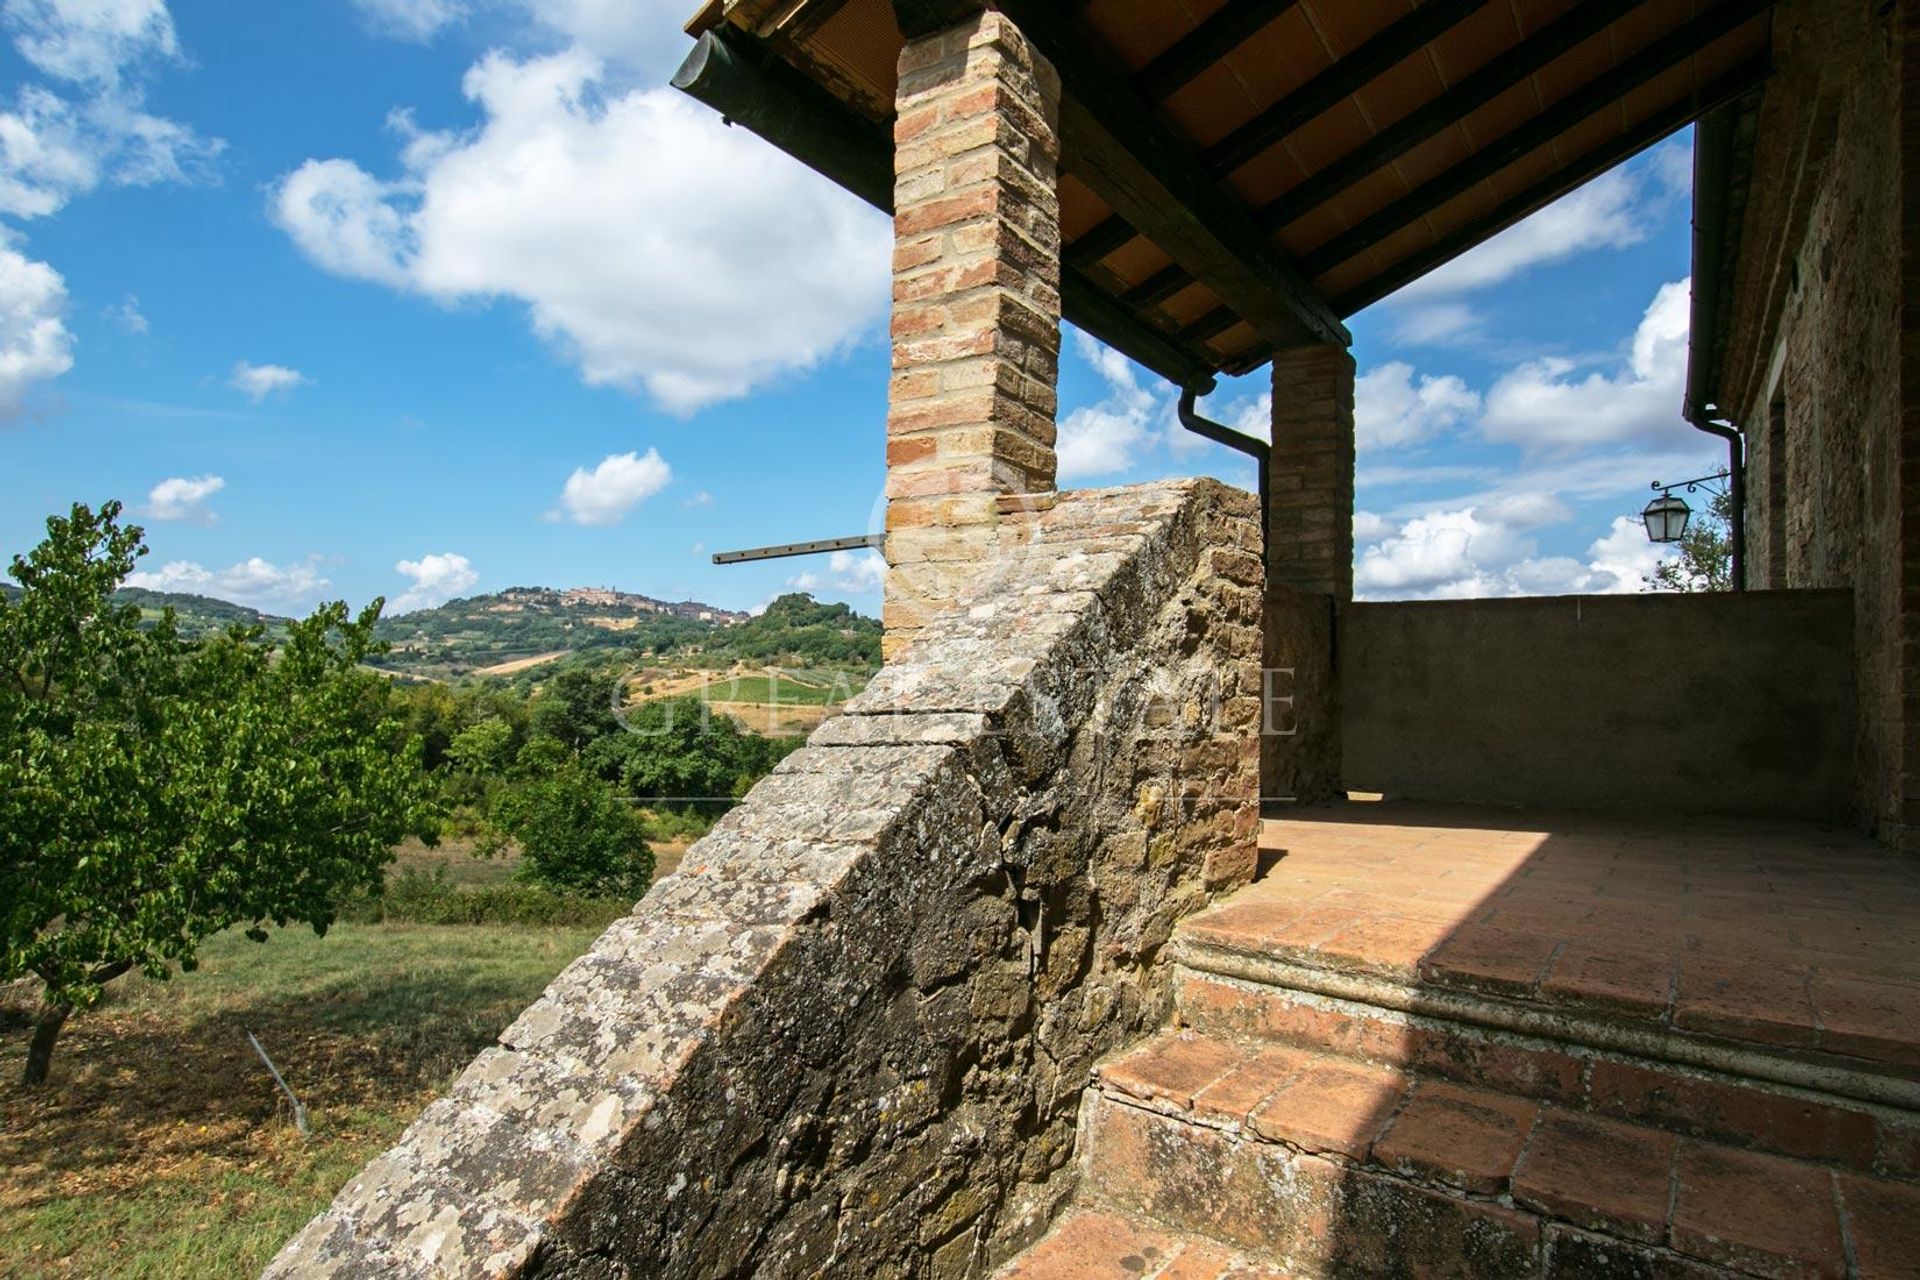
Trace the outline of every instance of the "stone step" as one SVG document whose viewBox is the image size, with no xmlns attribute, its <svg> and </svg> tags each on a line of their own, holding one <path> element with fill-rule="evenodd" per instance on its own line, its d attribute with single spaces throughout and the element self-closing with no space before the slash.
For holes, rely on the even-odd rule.
<svg viewBox="0 0 1920 1280">
<path fill-rule="evenodd" d="M 1421 1275 L 1590 1277 L 1751 1275 L 1824 1277 L 1912 1275 L 1920 1252 L 1920 1187 L 1687 1137 L 1531 1099 L 1293 1046 L 1170 1031 L 1102 1068 L 1085 1122 L 1083 1205 L 1102 1205 L 1128 1222 L 1252 1251 L 1288 1274 L 1347 1277 Z"/>
<path fill-rule="evenodd" d="M 1427 993 L 1403 993 L 1418 1012 L 1373 1001 L 1394 1000 L 1395 993 L 1363 992 L 1374 1000 L 1349 999 L 1196 969 L 1193 951 L 1176 971 L 1177 1022 L 1207 1035 L 1309 1049 L 1593 1115 L 1668 1130 L 1677 1134 L 1904 1180 L 1920 1180 L 1920 1110 L 1896 1103 L 1868 1101 L 1832 1090 L 1861 1084 L 1816 1064 L 1748 1051 L 1703 1052 L 1701 1066 L 1663 1056 L 1693 1049 L 1662 1038 L 1617 1038 L 1629 1048 L 1607 1048 L 1593 1028 L 1558 1021 L 1540 1024 L 1551 1036 L 1502 1030 L 1499 1007 L 1475 1009 L 1471 998 L 1442 1001 Z M 1787 1080 L 1755 1076 L 1768 1071 Z"/>
<path fill-rule="evenodd" d="M 1001 1280 L 1286 1280 L 1288 1272 L 1246 1253 L 1200 1237 L 1182 1236 L 1120 1214 L 1096 1210 L 1078 1210 L 1066 1215 L 1045 1238 L 997 1273 Z"/>
</svg>

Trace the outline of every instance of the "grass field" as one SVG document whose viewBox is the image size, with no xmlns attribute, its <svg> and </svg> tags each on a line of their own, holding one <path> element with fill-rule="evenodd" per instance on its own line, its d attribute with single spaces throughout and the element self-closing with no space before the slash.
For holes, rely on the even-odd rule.
<svg viewBox="0 0 1920 1280">
<path fill-rule="evenodd" d="M 366 1160 L 383 1148 L 595 935 L 594 929 L 340 925 L 324 939 L 296 927 L 260 946 L 231 933 L 208 941 L 200 970 L 165 983 L 123 978 L 100 1008 L 74 1016 L 61 1040 L 50 1086 L 28 1092 L 17 1085 L 26 1047 L 23 1027 L 0 1027 L 0 1275 L 166 1278 L 250 1277 Z M 302 1138 L 244 1036 L 257 1033 L 312 1115 L 313 1134 Z"/>
</svg>

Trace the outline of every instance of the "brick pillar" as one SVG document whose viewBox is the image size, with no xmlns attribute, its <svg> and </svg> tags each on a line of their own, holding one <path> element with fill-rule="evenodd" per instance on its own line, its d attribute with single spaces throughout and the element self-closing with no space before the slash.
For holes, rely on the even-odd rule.
<svg viewBox="0 0 1920 1280">
<path fill-rule="evenodd" d="M 1312 802 L 1341 796 L 1340 704 L 1334 650 L 1340 612 L 1352 597 L 1354 474 L 1354 362 L 1346 347 L 1328 344 L 1282 350 L 1273 361 L 1272 449 L 1267 479 L 1265 663 L 1266 698 L 1261 755 L 1262 798 Z"/>
<path fill-rule="evenodd" d="M 893 371 L 889 392 L 885 625 L 885 651 L 898 652 L 928 619 L 964 599 L 980 565 L 995 552 L 1001 518 L 1049 501 L 1055 486 L 1055 422 L 1059 342 L 1058 77 L 1007 18 L 988 10 L 943 33 L 908 42 L 900 56 L 896 125 Z"/>
</svg>

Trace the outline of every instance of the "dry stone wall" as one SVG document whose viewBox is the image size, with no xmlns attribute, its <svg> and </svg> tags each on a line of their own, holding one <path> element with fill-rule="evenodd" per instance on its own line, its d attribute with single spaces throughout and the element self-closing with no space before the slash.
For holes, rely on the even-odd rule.
<svg viewBox="0 0 1920 1280">
<path fill-rule="evenodd" d="M 1255 856 L 1260 574 L 1258 513 L 1250 496 L 1209 480 L 1072 494 L 1002 526 L 1001 550 L 969 606 L 940 618 L 848 708 L 762 783 L 642 903 L 569 968 L 387 1153 L 370 1164 L 267 1270 L 277 1280 L 360 1277 L 973 1276 L 1031 1240 L 1070 1188 L 1076 1111 L 1094 1059 L 1161 1021 L 1170 999 L 1160 954 L 1176 919 L 1251 876 Z"/>
</svg>

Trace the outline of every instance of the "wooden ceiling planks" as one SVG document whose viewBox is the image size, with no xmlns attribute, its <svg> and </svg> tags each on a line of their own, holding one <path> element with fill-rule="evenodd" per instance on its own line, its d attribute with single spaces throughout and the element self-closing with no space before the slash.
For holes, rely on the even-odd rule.
<svg viewBox="0 0 1920 1280">
<path fill-rule="evenodd" d="M 1073 95 L 1097 80 L 1095 111 L 1072 101 L 1062 164 L 1064 260 L 1110 303 L 1230 369 L 1261 361 L 1315 305 L 1285 298 L 1290 279 L 1342 317 L 1479 242 L 1561 192 L 1683 125 L 1730 86 L 1765 76 L 1769 0 L 1088 0 L 1077 4 L 1008 0 L 1001 7 L 1047 28 Z M 732 0 L 770 47 L 877 121 L 889 107 L 900 34 L 887 0 Z M 1139 144 L 1157 181 L 1112 176 Z M 1220 247 L 1243 255 L 1254 286 L 1228 277 Z M 1176 214 L 1153 208 L 1141 193 L 1186 207 Z M 1272 247 L 1235 237 L 1244 223 Z"/>
</svg>

